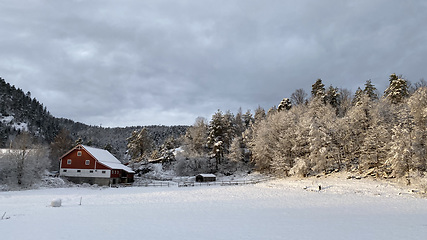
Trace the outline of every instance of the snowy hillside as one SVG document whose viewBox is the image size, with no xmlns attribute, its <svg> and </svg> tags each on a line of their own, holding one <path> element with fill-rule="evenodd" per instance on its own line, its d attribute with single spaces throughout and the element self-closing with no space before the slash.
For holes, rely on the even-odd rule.
<svg viewBox="0 0 427 240">
<path fill-rule="evenodd" d="M 14 117 L 12 116 L 2 116 L 0 113 L 0 123 L 3 123 L 4 125 L 9 127 L 15 131 L 28 131 L 28 124 L 26 123 L 17 122 L 16 124 L 14 121 Z"/>
<path fill-rule="evenodd" d="M 0 223 L 1 240 L 21 239 L 120 239 L 125 238 L 136 239 L 298 239 L 424 239 L 427 235 L 427 200 L 407 189 L 401 188 L 392 183 L 364 179 L 358 180 L 333 177 L 335 178 L 310 178 L 302 180 L 275 180 L 254 185 L 238 186 L 220 186 L 180 188 L 176 187 L 152 188 L 135 187 L 123 188 L 75 188 L 47 189 L 0 193 L 0 213 L 3 217 Z M 52 200 L 62 198 L 62 207 L 50 207 Z M 322 191 L 318 190 L 318 185 L 322 185 Z"/>
</svg>

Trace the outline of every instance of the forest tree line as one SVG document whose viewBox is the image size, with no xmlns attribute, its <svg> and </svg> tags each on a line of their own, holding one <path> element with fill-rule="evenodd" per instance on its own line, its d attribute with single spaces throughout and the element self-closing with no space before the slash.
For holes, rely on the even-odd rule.
<svg viewBox="0 0 427 240">
<path fill-rule="evenodd" d="M 27 186 L 36 180 L 40 180 L 45 170 L 58 168 L 58 158 L 74 146 L 77 142 L 109 150 L 122 161 L 130 160 L 131 166 L 138 168 L 150 161 L 162 162 L 165 169 L 174 170 L 177 175 L 192 175 L 200 173 L 219 173 L 230 175 L 236 172 L 249 172 L 255 170 L 281 177 L 292 176 L 310 176 L 334 172 L 345 171 L 386 178 L 399 177 L 424 176 L 427 169 L 427 154 L 426 150 L 427 138 L 427 84 L 423 79 L 413 85 L 401 77 L 394 74 L 390 75 L 388 88 L 381 95 L 370 80 L 353 94 L 349 90 L 332 87 L 326 88 L 320 78 L 313 84 L 310 96 L 302 89 L 298 89 L 288 98 L 284 98 L 277 106 L 266 111 L 259 106 L 253 113 L 249 110 L 244 113 L 240 110 L 235 114 L 230 111 L 223 112 L 219 109 L 208 122 L 205 118 L 197 118 L 192 127 L 182 126 L 167 127 L 163 126 L 116 128 L 104 128 L 77 123 L 70 120 L 53 118 L 54 127 L 56 135 L 51 142 L 40 141 L 43 132 L 30 121 L 29 131 L 19 132 L 9 135 L 8 146 L 12 150 L 0 157 L 0 184 Z M 36 119 L 32 115 L 15 113 L 9 105 L 3 103 L 2 116 L 12 115 L 16 119 Z M 47 118 L 51 117 L 49 113 L 27 94 L 15 89 L 20 94 L 27 98 L 27 104 L 34 104 L 35 108 Z M 2 99 L 6 102 L 13 98 L 3 92 Z M 1 88 L 7 92 L 10 85 L 2 84 Z M 61 131 L 56 129 L 60 126 L 64 126 Z M 16 106 L 22 110 L 24 105 Z"/>
<path fill-rule="evenodd" d="M 427 169 L 427 157 L 426 153 L 427 137 L 427 84 L 423 79 L 412 85 L 400 76 L 392 74 L 389 79 L 389 86 L 381 95 L 369 79 L 362 88 L 358 88 L 354 95 L 345 89 L 339 89 L 331 86 L 327 89 L 320 78 L 312 86 L 311 97 L 302 89 L 298 89 L 288 98 L 283 99 L 278 106 L 266 111 L 260 107 L 252 115 L 250 111 L 243 114 L 240 110 L 236 115 L 218 110 L 209 122 L 205 119 L 199 117 L 194 125 L 190 127 L 181 141 L 184 151 L 177 155 L 176 162 L 173 166 L 178 174 L 185 175 L 203 172 L 212 172 L 228 174 L 241 170 L 247 171 L 256 170 L 282 177 L 291 176 L 310 176 L 341 171 L 346 171 L 386 178 L 397 177 L 423 176 Z"/>
</svg>

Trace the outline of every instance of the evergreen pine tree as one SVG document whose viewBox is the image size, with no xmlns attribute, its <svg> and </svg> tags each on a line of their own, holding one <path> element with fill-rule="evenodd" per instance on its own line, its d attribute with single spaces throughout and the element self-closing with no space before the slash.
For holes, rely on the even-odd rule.
<svg viewBox="0 0 427 240">
<path fill-rule="evenodd" d="M 288 98 L 284 98 L 280 103 L 278 106 L 277 110 L 280 112 L 280 111 L 289 110 L 290 110 L 292 106 L 291 102 Z"/>
<path fill-rule="evenodd" d="M 405 98 L 409 96 L 409 90 L 408 85 L 406 80 L 398 77 L 397 76 L 396 74 L 391 74 L 390 77 L 389 82 L 390 82 L 389 86 L 384 92 L 384 97 L 394 104 L 402 103 Z"/>
<path fill-rule="evenodd" d="M 312 85 L 312 89 L 311 93 L 313 98 L 321 98 L 319 99 L 324 100 L 325 96 L 325 85 L 323 84 L 321 79 L 317 79 L 317 81 Z"/>
<path fill-rule="evenodd" d="M 241 136 L 244 131 L 245 131 L 246 127 L 244 126 L 243 117 L 242 111 L 240 107 L 235 117 L 234 118 L 234 123 L 233 123 L 235 131 L 236 136 Z"/>
<path fill-rule="evenodd" d="M 128 141 L 127 147 L 128 149 L 128 153 L 130 156 L 132 161 L 137 162 L 139 162 L 147 158 L 148 155 L 152 148 L 152 141 L 149 136 L 146 128 L 143 128 L 140 132 L 136 131 L 132 132 L 132 136 L 127 139 Z"/>
<path fill-rule="evenodd" d="M 373 84 L 372 84 L 371 80 L 367 80 L 365 84 L 365 89 L 364 87 L 363 93 L 367 95 L 371 100 L 378 100 L 378 95 L 377 90 Z"/>
<path fill-rule="evenodd" d="M 224 125 L 223 118 L 223 114 L 219 109 L 212 117 L 212 118 L 209 124 L 209 130 L 208 141 L 207 141 L 211 149 L 212 149 L 212 153 L 215 158 L 215 166 L 217 170 L 219 166 L 224 158 L 225 150 L 224 140 L 227 130 Z"/>
<path fill-rule="evenodd" d="M 339 100 L 339 96 L 338 89 L 333 87 L 332 84 L 328 89 L 326 93 L 325 98 L 326 103 L 331 105 L 335 110 L 336 108 L 336 113 L 338 113 L 339 106 L 340 104 Z"/>
<path fill-rule="evenodd" d="M 250 110 L 246 110 L 248 111 L 243 115 L 244 126 L 247 128 L 252 124 L 254 120 L 252 114 Z"/>
<path fill-rule="evenodd" d="M 356 106 L 360 103 L 362 99 L 364 94 L 361 88 L 359 86 L 355 93 L 355 95 L 353 99 L 352 105 L 355 106 Z"/>
<path fill-rule="evenodd" d="M 260 122 L 266 118 L 266 114 L 264 109 L 260 106 L 259 105 L 255 111 L 254 117 L 254 121 L 255 123 L 259 123 Z"/>
</svg>

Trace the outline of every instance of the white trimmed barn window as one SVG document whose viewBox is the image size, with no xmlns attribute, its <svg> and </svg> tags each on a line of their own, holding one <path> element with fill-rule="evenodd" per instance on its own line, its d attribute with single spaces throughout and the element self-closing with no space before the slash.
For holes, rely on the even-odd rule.
<svg viewBox="0 0 427 240">
<path fill-rule="evenodd" d="M 90 160 L 86 160 L 85 163 L 85 165 L 90 165 Z"/>
<path fill-rule="evenodd" d="M 82 156 L 82 152 L 80 151 L 78 151 L 77 154 L 77 156 Z"/>
<path fill-rule="evenodd" d="M 68 158 L 67 163 L 69 166 L 72 162 L 72 160 L 70 159 L 69 160 Z"/>
</svg>

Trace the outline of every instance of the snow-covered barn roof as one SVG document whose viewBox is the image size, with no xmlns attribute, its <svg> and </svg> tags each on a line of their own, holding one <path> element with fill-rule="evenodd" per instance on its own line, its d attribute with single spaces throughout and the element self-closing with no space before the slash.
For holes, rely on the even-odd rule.
<svg viewBox="0 0 427 240">
<path fill-rule="evenodd" d="M 132 169 L 124 165 L 116 158 L 109 152 L 106 150 L 91 147 L 83 145 L 81 145 L 85 150 L 101 163 L 112 169 L 119 169 L 124 170 L 129 173 L 135 173 Z"/>
</svg>

